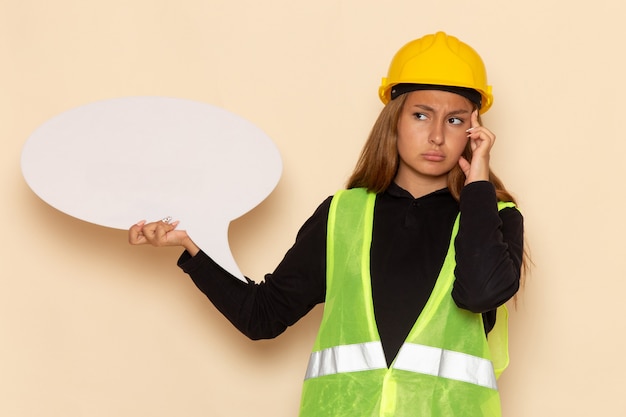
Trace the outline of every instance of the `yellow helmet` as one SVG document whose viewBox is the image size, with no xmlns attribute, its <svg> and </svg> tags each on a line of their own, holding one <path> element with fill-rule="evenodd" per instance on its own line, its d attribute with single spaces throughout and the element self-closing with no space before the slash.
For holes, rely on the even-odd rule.
<svg viewBox="0 0 626 417">
<path fill-rule="evenodd" d="M 389 68 L 387 77 L 383 78 L 379 91 L 379 96 L 383 103 L 387 104 L 391 99 L 391 91 L 394 86 L 400 84 L 426 84 L 474 89 L 480 93 L 481 99 L 480 113 L 486 112 L 491 106 L 493 102 L 492 88 L 487 83 L 486 69 L 481 58 L 475 50 L 458 39 L 443 32 L 437 32 L 412 41 L 403 46 L 396 54 L 392 60 Z"/>
</svg>

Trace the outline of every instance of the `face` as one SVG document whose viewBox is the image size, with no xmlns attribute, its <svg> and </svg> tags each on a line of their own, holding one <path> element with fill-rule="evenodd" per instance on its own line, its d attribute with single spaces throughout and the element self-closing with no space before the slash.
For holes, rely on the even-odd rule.
<svg viewBox="0 0 626 417">
<path fill-rule="evenodd" d="M 435 90 L 409 92 L 399 118 L 397 147 L 399 156 L 399 166 L 395 181 L 403 188 L 409 191 L 415 196 L 447 187 L 447 173 L 456 165 L 468 142 L 466 130 L 471 127 L 470 121 L 474 107 L 470 101 L 458 94 Z"/>
</svg>

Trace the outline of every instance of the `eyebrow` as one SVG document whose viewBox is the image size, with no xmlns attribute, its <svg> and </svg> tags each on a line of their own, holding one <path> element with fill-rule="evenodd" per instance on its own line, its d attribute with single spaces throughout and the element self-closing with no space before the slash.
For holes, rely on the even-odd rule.
<svg viewBox="0 0 626 417">
<path fill-rule="evenodd" d="M 457 109 L 459 110 L 454 110 L 446 114 L 449 115 L 454 115 L 467 114 L 472 112 L 464 109 Z M 427 105 L 423 104 L 416 104 L 412 107 L 416 107 L 426 111 L 435 112 L 435 109 Z"/>
</svg>

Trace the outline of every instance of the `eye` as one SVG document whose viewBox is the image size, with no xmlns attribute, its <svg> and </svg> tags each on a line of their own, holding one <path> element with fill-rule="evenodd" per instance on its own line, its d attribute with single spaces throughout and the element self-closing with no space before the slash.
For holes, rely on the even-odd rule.
<svg viewBox="0 0 626 417">
<path fill-rule="evenodd" d="M 464 123 L 465 122 L 461 119 L 456 117 L 452 117 L 448 119 L 448 123 L 454 125 L 460 125 Z"/>
<path fill-rule="evenodd" d="M 418 113 L 414 113 L 414 117 L 419 120 L 424 120 L 428 117 L 425 114 L 417 112 Z"/>
</svg>

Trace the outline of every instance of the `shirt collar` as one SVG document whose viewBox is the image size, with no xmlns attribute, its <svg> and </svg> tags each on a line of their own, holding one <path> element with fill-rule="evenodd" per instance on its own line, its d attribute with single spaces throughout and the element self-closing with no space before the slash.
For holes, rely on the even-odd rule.
<svg viewBox="0 0 626 417">
<path fill-rule="evenodd" d="M 397 183 L 393 182 L 389 186 L 385 191 L 385 193 L 393 197 L 402 198 L 409 198 L 413 200 L 415 199 L 409 192 L 401 187 Z M 447 187 L 436 191 L 419 198 L 426 198 L 430 196 L 449 194 L 450 193 Z"/>
</svg>

